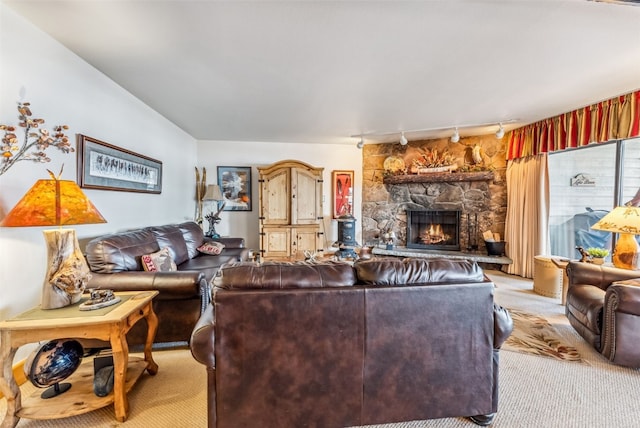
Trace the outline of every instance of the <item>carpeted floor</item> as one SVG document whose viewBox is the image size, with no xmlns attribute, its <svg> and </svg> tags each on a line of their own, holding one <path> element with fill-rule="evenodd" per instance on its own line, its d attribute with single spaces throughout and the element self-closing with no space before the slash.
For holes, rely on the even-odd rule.
<svg viewBox="0 0 640 428">
<path fill-rule="evenodd" d="M 497 271 L 486 271 L 496 284 L 496 301 L 503 306 L 541 316 L 549 322 L 562 342 L 575 348 L 588 364 L 580 364 L 539 356 L 505 351 L 500 353 L 500 400 L 498 416 L 493 426 L 497 428 L 539 427 L 550 428 L 580 428 L 596 426 L 602 428 L 639 427 L 640 415 L 637 393 L 640 389 L 640 371 L 612 365 L 586 344 L 569 325 L 559 300 L 534 294 L 530 280 L 510 276 Z M 166 428 L 206 427 L 206 392 L 205 369 L 193 360 L 188 350 L 156 351 L 153 356 L 161 368 L 155 377 L 145 375 L 129 394 L 130 414 L 127 422 L 119 423 L 114 420 L 112 406 L 79 416 L 51 421 L 20 420 L 18 427 L 59 428 L 114 427 L 145 428 L 149 427 Z M 473 423 L 463 418 L 449 418 L 437 420 L 407 422 L 374 426 L 378 428 L 442 428 L 475 427 Z M 5 414 L 6 402 L 3 398 L 0 402 L 0 416 Z M 33 387 L 26 383 L 22 388 L 23 394 L 30 393 Z"/>
</svg>

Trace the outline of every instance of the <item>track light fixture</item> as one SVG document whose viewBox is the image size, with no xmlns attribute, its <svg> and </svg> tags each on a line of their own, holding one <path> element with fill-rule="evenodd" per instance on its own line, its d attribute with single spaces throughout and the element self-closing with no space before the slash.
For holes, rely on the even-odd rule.
<svg viewBox="0 0 640 428">
<path fill-rule="evenodd" d="M 358 142 L 356 146 L 358 149 L 362 149 L 364 145 L 364 141 L 363 137 L 361 137 L 359 142 Z"/>
<path fill-rule="evenodd" d="M 499 128 L 497 132 L 496 133 L 496 138 L 498 139 L 502 139 L 504 136 L 505 131 L 504 130 L 502 123 L 499 123 Z"/>
<path fill-rule="evenodd" d="M 400 139 L 400 144 L 403 145 L 403 146 L 408 144 L 408 141 L 403 132 L 402 131 Z"/>
<path fill-rule="evenodd" d="M 459 132 L 458 131 L 458 127 L 456 127 L 453 135 L 451 136 L 450 141 L 454 143 L 455 143 L 459 142 L 460 138 Z"/>
</svg>

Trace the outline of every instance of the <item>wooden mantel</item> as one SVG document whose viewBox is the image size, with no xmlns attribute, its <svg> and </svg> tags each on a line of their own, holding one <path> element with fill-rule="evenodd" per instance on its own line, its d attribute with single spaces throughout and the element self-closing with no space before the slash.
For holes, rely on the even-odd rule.
<svg viewBox="0 0 640 428">
<path fill-rule="evenodd" d="M 438 172 L 423 174 L 413 174 L 388 176 L 383 178 L 383 184 L 389 184 L 423 183 L 442 182 L 453 182 L 476 181 L 492 181 L 494 178 L 494 171 L 481 171 L 479 172 Z"/>
</svg>

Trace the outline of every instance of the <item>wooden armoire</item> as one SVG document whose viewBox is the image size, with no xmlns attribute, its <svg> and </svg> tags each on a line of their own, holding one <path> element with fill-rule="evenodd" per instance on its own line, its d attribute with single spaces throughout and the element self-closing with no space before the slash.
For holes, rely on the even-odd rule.
<svg viewBox="0 0 640 428">
<path fill-rule="evenodd" d="M 259 207 L 260 253 L 263 260 L 304 260 L 306 250 L 320 255 L 324 248 L 323 216 L 323 168 L 317 168 L 297 160 L 283 160 L 268 166 L 257 168 L 259 173 Z"/>
</svg>

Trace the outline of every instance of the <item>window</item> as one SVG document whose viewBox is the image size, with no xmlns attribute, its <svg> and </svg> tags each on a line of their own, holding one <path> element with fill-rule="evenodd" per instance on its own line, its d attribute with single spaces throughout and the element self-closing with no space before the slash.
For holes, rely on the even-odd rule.
<svg viewBox="0 0 640 428">
<path fill-rule="evenodd" d="M 612 233 L 590 230 L 591 226 L 610 211 L 614 206 L 621 205 L 633 200 L 640 206 L 640 138 L 603 144 L 596 144 L 578 149 L 552 153 L 549 156 L 550 208 L 549 229 L 551 254 L 575 259 L 579 256 L 575 246 L 612 248 Z"/>
</svg>

